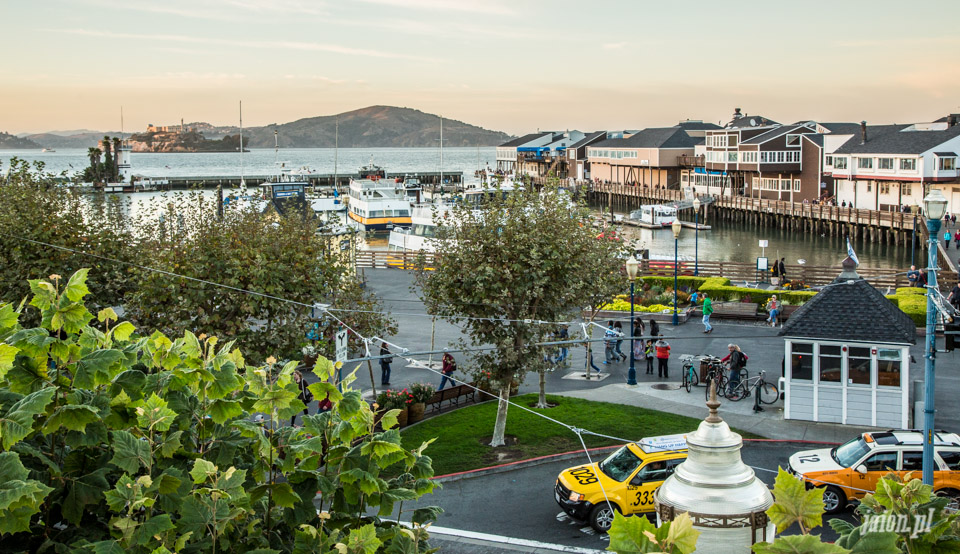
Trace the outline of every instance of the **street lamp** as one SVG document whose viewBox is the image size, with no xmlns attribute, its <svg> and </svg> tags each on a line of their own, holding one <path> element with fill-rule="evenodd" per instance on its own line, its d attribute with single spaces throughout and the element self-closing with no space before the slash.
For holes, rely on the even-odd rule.
<svg viewBox="0 0 960 554">
<path fill-rule="evenodd" d="M 631 338 L 630 345 L 630 360 L 627 385 L 637 385 L 634 354 L 635 342 L 633 338 L 635 334 L 634 321 L 634 302 L 635 282 L 638 272 L 639 264 L 634 255 L 632 255 L 626 262 L 626 271 L 630 284 L 630 334 Z"/>
<path fill-rule="evenodd" d="M 698 269 L 698 234 L 699 226 L 698 221 L 699 211 L 701 204 L 698 198 L 696 196 L 693 202 L 693 207 L 695 214 L 695 276 L 699 276 Z"/>
<path fill-rule="evenodd" d="M 925 216 L 929 235 L 927 298 L 925 365 L 924 400 L 924 440 L 922 462 L 922 476 L 924 484 L 933 486 L 933 463 L 934 417 L 935 413 L 934 394 L 936 339 L 935 335 L 936 311 L 934 296 L 937 286 L 936 278 L 937 264 L 937 236 L 941 227 L 941 221 L 946 212 L 947 200 L 939 189 L 932 189 L 924 199 Z"/>
<path fill-rule="evenodd" d="M 671 225 L 675 240 L 675 252 L 674 275 L 674 296 L 673 325 L 675 326 L 679 325 L 677 309 L 678 298 L 677 291 L 678 259 L 678 241 L 682 226 L 682 225 L 678 217 L 676 217 Z"/>
</svg>

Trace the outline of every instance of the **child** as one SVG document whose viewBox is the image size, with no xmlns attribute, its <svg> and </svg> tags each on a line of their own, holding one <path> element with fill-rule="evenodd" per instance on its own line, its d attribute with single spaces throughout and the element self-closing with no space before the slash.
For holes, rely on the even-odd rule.
<svg viewBox="0 0 960 554">
<path fill-rule="evenodd" d="M 650 339 L 646 341 L 646 345 L 644 351 L 645 356 L 647 365 L 646 370 L 646 374 L 652 375 L 654 370 L 654 341 Z"/>
</svg>

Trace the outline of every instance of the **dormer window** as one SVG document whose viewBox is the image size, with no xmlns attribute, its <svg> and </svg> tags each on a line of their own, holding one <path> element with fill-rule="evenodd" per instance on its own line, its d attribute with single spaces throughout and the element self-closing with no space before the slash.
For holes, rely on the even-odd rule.
<svg viewBox="0 0 960 554">
<path fill-rule="evenodd" d="M 786 137 L 786 146 L 791 147 L 800 147 L 800 139 L 801 135 L 797 134 L 788 134 Z"/>
<path fill-rule="evenodd" d="M 956 157 L 940 157 L 939 160 L 938 169 L 941 171 L 952 171 L 956 170 Z"/>
</svg>

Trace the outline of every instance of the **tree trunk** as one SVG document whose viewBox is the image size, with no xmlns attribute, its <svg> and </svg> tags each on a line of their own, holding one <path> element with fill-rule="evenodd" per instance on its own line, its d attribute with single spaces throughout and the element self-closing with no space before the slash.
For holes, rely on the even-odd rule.
<svg viewBox="0 0 960 554">
<path fill-rule="evenodd" d="M 548 407 L 546 400 L 546 396 L 545 389 L 546 381 L 545 377 L 546 371 L 541 369 L 538 373 L 539 373 L 539 398 L 537 406 L 539 408 L 544 409 Z"/>
<path fill-rule="evenodd" d="M 504 439 L 508 408 L 508 402 L 510 387 L 510 382 L 500 384 L 499 401 L 494 431 L 490 446 L 494 447 L 506 445 Z"/>
</svg>

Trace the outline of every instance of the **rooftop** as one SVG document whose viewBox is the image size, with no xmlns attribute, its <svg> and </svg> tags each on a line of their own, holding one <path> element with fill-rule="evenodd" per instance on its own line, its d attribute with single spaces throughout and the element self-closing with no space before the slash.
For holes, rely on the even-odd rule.
<svg viewBox="0 0 960 554">
<path fill-rule="evenodd" d="M 651 128 L 645 129 L 634 134 L 628 138 L 604 140 L 593 145 L 597 147 L 624 148 L 692 148 L 703 140 L 690 137 L 682 127 Z"/>
<path fill-rule="evenodd" d="M 867 126 L 867 140 L 862 143 L 859 131 L 836 150 L 836 154 L 921 154 L 939 146 L 947 141 L 960 136 L 960 124 L 950 127 L 925 129 L 918 125 L 896 124 L 892 125 L 883 125 Z"/>
</svg>

